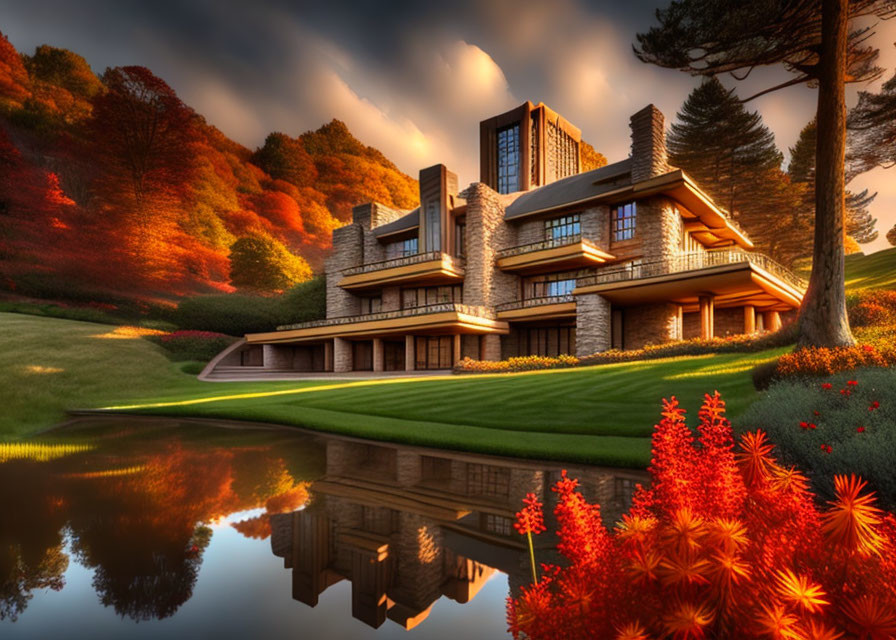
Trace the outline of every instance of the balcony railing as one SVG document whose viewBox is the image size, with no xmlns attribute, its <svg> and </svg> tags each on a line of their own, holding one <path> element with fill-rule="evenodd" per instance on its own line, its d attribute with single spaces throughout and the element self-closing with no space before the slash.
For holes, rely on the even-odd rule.
<svg viewBox="0 0 896 640">
<path fill-rule="evenodd" d="M 575 295 L 569 294 L 531 298 L 504 303 L 496 306 L 495 308 L 498 312 L 557 304 L 575 302 Z"/>
<path fill-rule="evenodd" d="M 497 258 L 505 258 L 532 252 L 572 245 L 580 242 L 594 249 L 599 249 L 594 243 L 578 234 L 570 235 L 547 239 L 542 241 L 499 250 L 497 253 Z"/>
<path fill-rule="evenodd" d="M 577 287 L 581 287 L 640 279 L 699 270 L 708 268 L 745 262 L 769 272 L 799 290 L 804 292 L 808 283 L 794 274 L 789 270 L 764 254 L 739 251 L 708 251 L 687 253 L 664 259 L 629 263 L 621 267 L 600 270 L 595 274 L 577 279 Z"/>
<path fill-rule="evenodd" d="M 465 259 L 457 257 L 438 251 L 432 251 L 375 262 L 369 263 L 355 267 L 349 268 L 342 271 L 342 276 L 350 276 L 393 268 L 439 260 L 447 261 L 450 266 L 455 269 L 463 268 Z"/>
<path fill-rule="evenodd" d="M 290 330 L 351 324 L 363 322 L 385 320 L 397 318 L 420 316 L 446 312 L 455 312 L 487 319 L 496 319 L 494 311 L 486 307 L 450 302 L 429 305 L 397 310 L 350 316 L 337 317 L 281 326 L 277 326 L 277 330 Z"/>
</svg>

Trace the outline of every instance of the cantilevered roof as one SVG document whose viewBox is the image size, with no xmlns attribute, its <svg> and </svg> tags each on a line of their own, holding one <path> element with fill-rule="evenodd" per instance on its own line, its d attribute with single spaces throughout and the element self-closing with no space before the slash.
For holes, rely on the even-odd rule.
<svg viewBox="0 0 896 640">
<path fill-rule="evenodd" d="M 410 230 L 419 226 L 419 206 L 408 213 L 386 224 L 377 227 L 373 229 L 373 233 L 377 237 L 385 236 Z"/>
<path fill-rule="evenodd" d="M 576 203 L 607 194 L 620 188 L 631 184 L 630 174 L 631 158 L 619 162 L 562 179 L 523 194 L 506 208 L 505 219 L 512 219 Z"/>
</svg>

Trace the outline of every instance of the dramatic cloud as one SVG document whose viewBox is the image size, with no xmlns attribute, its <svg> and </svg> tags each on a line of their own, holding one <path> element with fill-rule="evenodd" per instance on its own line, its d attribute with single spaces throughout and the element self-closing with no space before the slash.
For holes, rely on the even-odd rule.
<svg viewBox="0 0 896 640">
<path fill-rule="evenodd" d="M 44 42 L 82 53 L 96 70 L 127 64 L 143 64 L 168 81 L 184 99 L 228 135 L 254 149 L 270 130 L 296 135 L 338 117 L 363 141 L 380 149 L 408 174 L 416 175 L 419 169 L 441 161 L 457 172 L 463 185 L 478 178 L 478 121 L 529 100 L 546 102 L 582 129 L 584 137 L 613 161 L 629 154 L 628 117 L 649 102 L 657 105 L 670 121 L 698 79 L 640 63 L 631 52 L 635 34 L 653 24 L 655 8 L 667 4 L 662 0 L 587 3 L 581 0 L 462 0 L 458 4 L 360 0 L 351 3 L 273 0 L 264 3 L 200 0 L 191 3 L 36 0 L 5 5 L 0 28 L 20 50 L 29 51 Z M 795 87 L 754 100 L 749 106 L 762 114 L 785 154 L 815 110 L 815 90 Z M 881 192 L 873 212 L 880 219 L 881 239 L 869 248 L 883 248 L 883 233 L 896 222 L 896 190 L 889 172 L 873 171 L 851 185 Z M 744 97 L 768 87 L 786 74 L 780 69 L 758 70 L 746 83 L 722 79 Z M 882 49 L 882 64 L 892 71 L 896 64 L 896 22 L 878 25 L 875 43 Z"/>
</svg>

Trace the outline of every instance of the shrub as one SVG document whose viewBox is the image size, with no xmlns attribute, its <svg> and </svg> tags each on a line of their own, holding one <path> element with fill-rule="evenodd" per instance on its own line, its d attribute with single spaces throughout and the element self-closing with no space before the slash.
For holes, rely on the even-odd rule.
<svg viewBox="0 0 896 640">
<path fill-rule="evenodd" d="M 207 363 L 203 362 L 189 361 L 191 362 L 186 362 L 180 365 L 180 370 L 184 373 L 191 375 L 197 375 L 202 372 L 205 367 Z"/>
<path fill-rule="evenodd" d="M 215 332 L 186 330 L 181 330 L 149 338 L 164 348 L 171 359 L 178 362 L 183 361 L 198 361 L 207 362 L 235 341 L 234 337 Z"/>
<path fill-rule="evenodd" d="M 833 498 L 832 474 L 861 474 L 889 509 L 896 509 L 896 476 L 891 472 L 896 456 L 896 370 L 864 369 L 816 380 L 788 380 L 775 384 L 736 421 L 739 429 L 764 428 L 777 444 L 783 460 L 807 471 L 817 492 L 827 498 Z M 859 384 L 847 384 L 851 380 Z"/>
<path fill-rule="evenodd" d="M 282 291 L 302 281 L 312 278 L 312 271 L 306 260 L 293 254 L 280 242 L 272 238 L 259 235 L 250 235 L 238 239 L 230 248 L 230 275 L 232 284 L 241 289 L 263 292 Z"/>
<path fill-rule="evenodd" d="M 778 378 L 797 377 L 829 376 L 839 372 L 851 370 L 861 367 L 887 367 L 896 366 L 896 346 L 890 345 L 879 349 L 868 344 L 850 347 L 838 347 L 834 348 L 818 347 L 807 348 L 783 355 L 778 359 L 775 374 Z"/>
<path fill-rule="evenodd" d="M 631 511 L 609 532 L 601 522 L 599 505 L 588 503 L 565 471 L 553 489 L 556 495 L 557 550 L 567 559 L 563 566 L 542 565 L 541 578 L 508 600 L 507 617 L 512 636 L 532 640 L 588 638 L 784 638 L 891 637 L 896 631 L 896 518 L 877 509 L 863 482 L 855 476 L 836 476 L 835 504 L 819 509 L 800 472 L 780 465 L 771 455 L 772 446 L 761 431 L 744 435 L 735 454 L 733 435 L 720 397 L 706 395 L 696 436 L 687 425 L 675 398 L 664 402 L 663 417 L 653 433 L 652 488 L 638 488 Z M 527 523 L 543 521 L 535 495 L 529 494 L 517 519 L 517 531 L 527 531 Z"/>
<path fill-rule="evenodd" d="M 516 372 L 545 369 L 569 368 L 577 365 L 580 361 L 574 356 L 564 354 L 557 356 L 528 356 L 514 357 L 500 361 L 486 361 L 476 360 L 466 357 L 457 363 L 454 368 L 454 373 L 495 373 Z"/>
<path fill-rule="evenodd" d="M 0 312 L 16 313 L 104 324 L 117 325 L 123 324 L 125 320 L 96 307 L 70 306 L 51 304 L 20 302 L 0 302 Z"/>
</svg>

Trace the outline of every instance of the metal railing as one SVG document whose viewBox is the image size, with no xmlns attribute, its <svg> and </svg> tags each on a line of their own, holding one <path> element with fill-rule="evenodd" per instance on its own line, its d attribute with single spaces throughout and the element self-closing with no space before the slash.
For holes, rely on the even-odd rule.
<svg viewBox="0 0 896 640">
<path fill-rule="evenodd" d="M 499 250 L 496 255 L 499 259 L 532 252 L 572 245 L 580 242 L 594 249 L 599 249 L 594 243 L 578 234 L 547 239 L 542 241 Z"/>
<path fill-rule="evenodd" d="M 700 270 L 718 266 L 747 263 L 769 272 L 802 292 L 807 288 L 807 282 L 764 254 L 740 251 L 708 251 L 687 253 L 663 259 L 638 262 L 634 261 L 620 267 L 601 269 L 593 275 L 577 278 L 577 287 L 581 287 L 654 277 L 676 273 L 681 273 Z"/>
<path fill-rule="evenodd" d="M 348 276 L 362 274 L 381 270 L 439 260 L 447 261 L 452 268 L 460 270 L 464 266 L 464 262 L 463 258 L 456 257 L 439 251 L 432 251 L 375 262 L 365 264 L 343 270 L 341 275 Z"/>
<path fill-rule="evenodd" d="M 456 312 L 483 318 L 494 319 L 496 314 L 490 308 L 451 302 L 446 302 L 410 308 L 359 315 L 337 317 L 287 325 L 278 326 L 276 330 L 289 330 L 342 325 L 407 317 L 411 317 L 446 312 Z"/>
<path fill-rule="evenodd" d="M 496 305 L 495 309 L 499 312 L 554 304 L 566 303 L 575 301 L 575 295 L 569 294 L 529 298 Z"/>
</svg>

